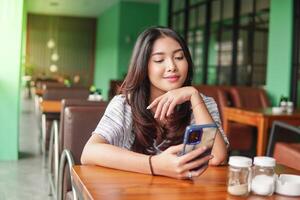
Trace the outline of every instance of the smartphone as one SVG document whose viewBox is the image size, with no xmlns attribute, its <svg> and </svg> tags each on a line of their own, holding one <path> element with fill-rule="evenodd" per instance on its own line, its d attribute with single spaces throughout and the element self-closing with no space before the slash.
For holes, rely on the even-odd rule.
<svg viewBox="0 0 300 200">
<path fill-rule="evenodd" d="M 215 124 L 211 123 L 213 124 L 193 125 L 187 126 L 184 135 L 183 145 L 184 143 L 183 149 L 181 153 L 181 155 L 183 155 L 200 147 L 205 146 L 207 147 L 207 150 L 202 154 L 198 157 L 193 160 L 196 160 L 211 154 L 212 149 L 217 131 L 218 131 L 218 127 Z M 199 169 L 205 165 L 202 165 L 192 170 L 196 170 Z M 207 164 L 209 163 L 204 163 Z"/>
</svg>

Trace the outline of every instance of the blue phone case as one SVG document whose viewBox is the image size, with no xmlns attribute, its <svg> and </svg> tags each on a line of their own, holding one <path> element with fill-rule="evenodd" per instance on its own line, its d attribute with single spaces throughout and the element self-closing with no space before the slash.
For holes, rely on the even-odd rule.
<svg viewBox="0 0 300 200">
<path fill-rule="evenodd" d="M 207 155 L 210 155 L 214 141 L 216 133 L 218 129 L 216 124 L 206 124 L 202 125 L 191 125 L 187 127 L 186 128 L 184 136 L 184 142 L 183 140 L 184 145 L 183 149 L 180 155 L 183 155 L 193 150 L 202 146 L 206 146 L 207 150 L 197 158 L 195 159 L 198 159 Z M 203 166 L 200 166 L 192 170 L 196 170 L 202 167 Z"/>
</svg>

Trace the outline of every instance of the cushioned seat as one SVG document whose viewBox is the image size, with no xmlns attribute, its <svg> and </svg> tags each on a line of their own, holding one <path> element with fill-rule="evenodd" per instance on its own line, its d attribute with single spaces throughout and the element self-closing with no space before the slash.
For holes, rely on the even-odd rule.
<svg viewBox="0 0 300 200">
<path fill-rule="evenodd" d="M 86 143 L 90 137 L 92 132 L 96 127 L 102 116 L 106 108 L 106 103 L 102 102 L 102 106 L 96 105 L 98 106 L 70 106 L 65 108 L 63 118 L 63 124 L 61 142 L 61 146 L 63 149 L 67 149 L 72 153 L 75 164 L 80 164 L 80 159 L 82 151 Z M 65 172 L 63 175 L 61 174 L 58 176 L 63 176 L 63 182 L 58 184 L 62 184 L 62 195 L 64 199 L 73 197 L 69 192 L 72 189 L 71 184 L 68 180 L 70 179 L 68 168 L 65 168 Z M 60 169 L 65 163 L 60 163 Z"/>
<path fill-rule="evenodd" d="M 274 156 L 274 157 L 277 161 L 277 162 L 296 169 L 300 171 L 300 161 L 299 163 L 300 157 L 300 127 L 294 126 L 280 121 L 277 121 L 273 122 L 271 131 L 268 143 L 267 154 L 267 156 Z M 300 126 L 300 121 L 299 124 Z"/>
<path fill-rule="evenodd" d="M 232 100 L 233 107 L 245 109 L 249 109 L 266 108 L 270 106 L 270 103 L 264 90 L 260 88 L 250 87 L 237 86 L 230 88 L 230 92 Z M 246 151 L 253 153 L 255 152 L 256 140 L 257 129 L 255 127 L 247 125 L 236 123 L 229 123 L 229 131 L 228 135 L 229 139 L 232 143 L 231 147 L 235 150 L 239 150 Z"/>
<path fill-rule="evenodd" d="M 119 93 L 119 89 L 123 82 L 123 80 L 110 80 L 110 81 L 109 96 L 108 94 L 109 98 L 110 101 L 115 95 L 117 95 Z"/>
<path fill-rule="evenodd" d="M 64 88 L 52 88 L 46 89 L 43 96 L 43 100 L 54 100 L 71 99 L 87 99 L 89 95 L 89 89 L 87 88 L 68 88 L 62 87 Z"/>
<path fill-rule="evenodd" d="M 50 88 L 44 91 L 46 92 L 43 95 L 43 100 L 51 100 L 60 101 L 63 99 L 87 99 L 89 95 L 89 90 L 86 88 Z M 60 114 L 58 113 L 49 113 L 45 114 L 45 124 L 46 122 L 44 129 L 45 129 L 45 133 L 44 133 L 46 141 L 41 141 L 45 144 L 41 145 L 44 146 L 44 152 L 48 151 L 49 147 L 49 142 L 50 134 L 52 123 L 55 120 L 59 120 L 60 118 Z"/>
<path fill-rule="evenodd" d="M 278 163 L 283 164 L 289 167 L 294 168 L 298 170 L 300 170 L 300 143 L 292 143 L 278 142 L 275 144 L 273 157 L 275 158 Z"/>
<path fill-rule="evenodd" d="M 62 102 L 60 117 L 61 116 L 60 124 L 59 143 L 59 153 L 60 155 L 64 147 L 64 131 L 68 131 L 64 128 L 65 121 L 64 123 L 65 115 L 65 108 L 70 107 L 90 107 L 99 108 L 97 107 L 104 108 L 102 107 L 106 108 L 107 104 L 107 102 L 103 101 L 89 101 L 85 99 L 63 99 Z"/>
<path fill-rule="evenodd" d="M 238 86 L 240 87 L 231 87 L 230 90 L 230 94 L 231 94 L 234 107 L 247 109 L 247 108 L 251 109 L 262 108 L 266 108 L 270 106 L 270 103 L 267 97 L 266 93 L 263 89 L 255 87 L 244 87 Z"/>
</svg>

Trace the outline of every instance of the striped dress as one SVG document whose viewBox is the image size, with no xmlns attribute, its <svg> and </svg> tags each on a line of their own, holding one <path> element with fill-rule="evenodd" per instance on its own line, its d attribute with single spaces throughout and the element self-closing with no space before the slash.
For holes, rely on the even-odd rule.
<svg viewBox="0 0 300 200">
<path fill-rule="evenodd" d="M 128 104 L 124 95 L 117 95 L 110 101 L 104 114 L 93 133 L 94 134 L 98 134 L 102 136 L 109 144 L 130 150 L 134 142 L 135 136 L 132 130 L 132 115 L 131 108 Z M 199 94 L 201 95 L 208 110 L 212 118 L 217 126 L 222 136 L 227 147 L 229 146 L 228 138 L 226 137 L 222 128 L 218 109 L 216 104 L 213 98 L 205 96 L 203 94 Z M 191 120 L 190 125 L 194 124 L 195 122 L 193 115 L 191 111 Z"/>
</svg>

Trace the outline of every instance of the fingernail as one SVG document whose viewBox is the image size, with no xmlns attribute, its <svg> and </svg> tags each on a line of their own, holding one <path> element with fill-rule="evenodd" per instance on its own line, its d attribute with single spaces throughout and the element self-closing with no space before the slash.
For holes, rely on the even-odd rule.
<svg viewBox="0 0 300 200">
<path fill-rule="evenodd" d="M 145 109 L 150 109 L 150 106 L 149 106 Z"/>
</svg>

